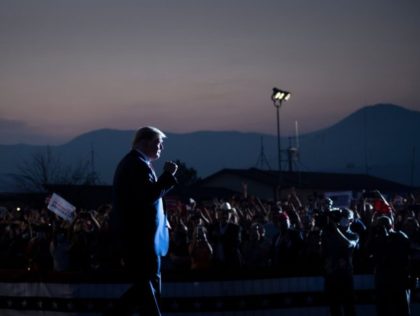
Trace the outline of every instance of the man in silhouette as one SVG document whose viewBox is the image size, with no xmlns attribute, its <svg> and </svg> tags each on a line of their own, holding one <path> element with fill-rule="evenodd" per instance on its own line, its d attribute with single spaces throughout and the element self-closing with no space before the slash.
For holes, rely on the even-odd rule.
<svg viewBox="0 0 420 316">
<path fill-rule="evenodd" d="M 112 310 L 108 311 L 106 315 L 131 315 L 138 308 L 142 315 L 160 315 L 159 301 L 161 290 L 161 279 L 160 270 L 161 256 L 165 256 L 168 251 L 169 244 L 168 221 L 163 207 L 162 198 L 177 182 L 175 176 L 177 165 L 169 161 L 165 163 L 162 175 L 158 178 L 155 173 L 151 163 L 159 158 L 163 149 L 163 140 L 166 136 L 162 131 L 153 127 L 142 127 L 136 133 L 132 145 L 132 149 L 120 162 L 115 172 L 113 186 L 113 212 L 110 220 L 118 242 L 118 248 L 121 254 L 123 264 L 133 279 L 134 283 L 122 296 Z"/>
<path fill-rule="evenodd" d="M 224 202 L 220 207 L 216 209 L 216 220 L 209 228 L 211 242 L 214 247 L 214 257 L 216 268 L 217 269 L 222 272 L 229 272 L 234 271 L 241 267 L 242 261 L 242 256 L 240 251 L 241 237 L 241 227 L 234 220 L 234 210 L 228 202 Z"/>
<path fill-rule="evenodd" d="M 413 279 L 411 274 L 410 241 L 406 234 L 402 231 L 394 230 L 392 218 L 385 216 L 379 216 L 372 225 L 368 242 L 368 246 L 371 252 L 375 266 L 374 274 L 375 278 L 375 283 L 377 315 L 382 316 L 394 315 L 407 316 L 411 315 L 410 306 L 410 288 L 414 285 L 409 282 Z"/>
<path fill-rule="evenodd" d="M 332 209 L 329 213 L 326 225 L 323 230 L 321 244 L 321 248 L 324 261 L 325 283 L 325 290 L 326 296 L 330 309 L 330 315 L 335 316 L 355 316 L 354 295 L 353 270 L 353 253 L 359 243 L 359 236 L 352 231 L 350 227 L 354 217 L 353 211 L 349 209 Z"/>
</svg>

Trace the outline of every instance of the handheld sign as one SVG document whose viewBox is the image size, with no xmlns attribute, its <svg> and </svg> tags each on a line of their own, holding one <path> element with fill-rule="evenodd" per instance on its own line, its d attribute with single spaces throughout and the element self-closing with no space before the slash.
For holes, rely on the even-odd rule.
<svg viewBox="0 0 420 316">
<path fill-rule="evenodd" d="M 75 211 L 76 207 L 71 204 L 56 193 L 53 193 L 47 207 L 48 209 L 56 214 L 65 220 L 72 222 L 75 216 Z"/>
<path fill-rule="evenodd" d="M 348 208 L 351 206 L 351 202 L 353 197 L 353 195 L 352 191 L 340 191 L 338 192 L 327 192 L 326 191 L 325 196 L 331 198 L 333 201 L 333 205 L 334 207 L 343 208 L 343 207 Z"/>
</svg>

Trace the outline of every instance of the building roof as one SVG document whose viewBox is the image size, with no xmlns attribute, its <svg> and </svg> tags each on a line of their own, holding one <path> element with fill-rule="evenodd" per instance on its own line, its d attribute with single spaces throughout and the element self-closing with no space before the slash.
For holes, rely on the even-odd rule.
<svg viewBox="0 0 420 316">
<path fill-rule="evenodd" d="M 248 179 L 269 186 L 276 186 L 279 180 L 283 188 L 294 187 L 301 189 L 310 189 L 328 191 L 339 191 L 350 190 L 354 191 L 369 190 L 374 190 L 376 189 L 387 192 L 407 192 L 414 188 L 395 182 L 364 174 L 349 174 L 339 173 L 317 172 L 283 172 L 262 170 L 254 168 L 248 169 L 223 169 L 204 179 L 199 183 L 204 187 L 207 183 L 212 182 L 222 176 L 231 175 L 237 176 L 244 179 Z"/>
</svg>

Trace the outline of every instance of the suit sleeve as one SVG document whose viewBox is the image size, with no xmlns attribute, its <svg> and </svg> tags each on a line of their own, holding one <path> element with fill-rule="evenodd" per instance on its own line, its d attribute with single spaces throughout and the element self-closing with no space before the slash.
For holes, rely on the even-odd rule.
<svg viewBox="0 0 420 316">
<path fill-rule="evenodd" d="M 165 195 L 177 182 L 176 178 L 168 172 L 164 172 L 155 182 L 153 172 L 146 166 L 145 172 L 147 173 L 147 177 L 142 178 L 144 179 L 140 185 L 139 190 L 141 190 L 141 195 L 145 202 L 154 203 Z"/>
</svg>

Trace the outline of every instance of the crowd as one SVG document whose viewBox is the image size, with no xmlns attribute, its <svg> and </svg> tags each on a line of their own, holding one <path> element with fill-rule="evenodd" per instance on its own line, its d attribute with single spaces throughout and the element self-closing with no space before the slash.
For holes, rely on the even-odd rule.
<svg viewBox="0 0 420 316">
<path fill-rule="evenodd" d="M 269 270 L 288 275 L 317 274 L 325 273 L 325 238 L 332 227 L 346 226 L 358 238 L 352 254 L 352 268 L 361 273 L 372 272 L 374 263 L 371 245 L 377 231 L 377 218 L 384 216 L 391 218 L 394 229 L 403 231 L 409 237 L 412 253 L 413 270 L 418 274 L 420 258 L 420 211 L 413 196 L 405 198 L 395 195 L 389 203 L 379 191 L 361 193 L 358 198 L 353 200 L 349 208 L 339 209 L 335 208 L 332 200 L 322 195 L 314 194 L 305 198 L 305 203 L 292 188 L 285 199 L 275 203 L 254 198 L 243 199 L 234 197 L 227 201 L 216 200 L 205 203 L 197 203 L 192 200 L 185 206 L 173 209 L 170 218 L 172 229 L 170 253 L 166 268 L 177 270 L 195 270 L 232 271 L 245 270 L 254 271 Z"/>
<path fill-rule="evenodd" d="M 372 252 L 369 248 L 369 241 L 376 230 L 376 218 L 384 214 L 391 218 L 394 230 L 401 230 L 409 237 L 413 271 L 419 275 L 420 247 L 420 212 L 413 197 L 395 196 L 387 200 L 378 192 L 360 194 L 347 209 L 335 209 L 332 200 L 315 193 L 303 199 L 291 188 L 286 198 L 278 202 L 266 201 L 253 197 L 246 198 L 234 196 L 227 200 L 197 201 L 190 199 L 183 203 L 171 204 L 167 209 L 170 225 L 171 242 L 169 255 L 163 260 L 163 271 L 203 273 L 209 271 L 215 272 L 236 271 L 274 271 L 287 275 L 320 274 L 325 272 L 325 253 L 323 249 L 323 238 L 332 226 L 340 226 L 343 216 L 359 241 L 352 254 L 353 267 L 356 272 L 371 272 L 373 268 Z M 76 210 L 78 216 L 71 222 L 65 221 L 46 208 L 38 209 L 29 208 L 15 209 L 0 207 L 0 269 L 23 269 L 40 272 L 57 271 L 70 271 L 81 272 L 117 270 L 125 264 L 119 258 L 117 249 L 113 249 L 109 217 L 112 205 L 103 205 L 94 210 Z"/>
</svg>

